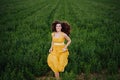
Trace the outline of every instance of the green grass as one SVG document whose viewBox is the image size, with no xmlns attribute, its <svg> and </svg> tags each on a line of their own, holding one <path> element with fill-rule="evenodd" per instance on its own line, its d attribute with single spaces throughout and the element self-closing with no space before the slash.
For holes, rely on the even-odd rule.
<svg viewBox="0 0 120 80">
<path fill-rule="evenodd" d="M 84 72 L 85 79 L 89 78 L 93 72 L 99 75 L 96 77 L 94 76 L 90 79 L 95 80 L 100 80 L 104 79 L 111 80 L 117 80 L 119 79 L 117 75 L 119 74 L 120 62 L 120 50 L 119 52 L 120 46 L 120 6 L 119 8 L 120 1 L 118 0 L 73 0 L 75 1 L 69 0 L 15 0 L 0 0 L 0 55 L 1 53 L 0 60 L 0 80 L 33 80 L 37 77 L 44 76 L 48 76 L 49 71 L 51 71 L 47 64 L 47 57 L 49 53 L 48 51 L 50 47 L 51 39 L 51 23 L 55 20 L 60 20 L 69 22 L 71 26 L 71 33 L 70 37 L 72 41 L 71 45 L 68 47 L 70 53 L 69 58 L 69 62 L 65 70 L 66 72 L 61 75 L 65 79 L 71 78 L 72 79 L 76 79 L 76 77 L 80 80 L 83 76 L 79 75 Z M 106 70 L 106 74 L 100 77 L 101 74 L 103 70 Z M 53 77 L 53 74 L 51 73 L 50 77 Z"/>
</svg>

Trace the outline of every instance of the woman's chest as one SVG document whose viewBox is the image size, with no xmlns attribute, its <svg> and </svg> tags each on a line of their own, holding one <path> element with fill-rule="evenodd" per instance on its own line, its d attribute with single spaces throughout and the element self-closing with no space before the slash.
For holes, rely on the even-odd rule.
<svg viewBox="0 0 120 80">
<path fill-rule="evenodd" d="M 60 38 L 53 37 L 53 41 L 56 42 L 64 42 L 64 37 L 58 37 Z"/>
</svg>

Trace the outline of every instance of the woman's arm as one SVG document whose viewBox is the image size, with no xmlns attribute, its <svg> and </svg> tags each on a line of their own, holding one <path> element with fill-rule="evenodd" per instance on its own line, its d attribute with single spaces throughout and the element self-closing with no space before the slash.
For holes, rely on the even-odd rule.
<svg viewBox="0 0 120 80">
<path fill-rule="evenodd" d="M 50 49 L 54 48 L 53 47 L 53 42 L 52 40 Z"/>
<path fill-rule="evenodd" d="M 67 43 L 64 48 L 67 49 L 68 46 L 70 45 L 71 41 L 70 37 L 66 34 L 64 34 L 64 36 L 67 41 Z"/>
<path fill-rule="evenodd" d="M 49 50 L 49 52 L 51 52 L 53 48 L 53 43 L 55 42 L 51 41 L 51 46 Z M 53 37 L 54 34 L 52 32 L 51 36 Z"/>
</svg>

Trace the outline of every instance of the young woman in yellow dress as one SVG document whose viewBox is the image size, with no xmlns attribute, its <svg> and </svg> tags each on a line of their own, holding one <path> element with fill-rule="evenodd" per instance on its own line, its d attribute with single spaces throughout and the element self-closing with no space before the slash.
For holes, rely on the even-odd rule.
<svg viewBox="0 0 120 80">
<path fill-rule="evenodd" d="M 65 67 L 68 63 L 68 54 L 69 56 L 68 46 L 70 45 L 71 41 L 70 36 L 69 38 L 70 32 L 70 25 L 66 22 L 54 21 L 52 24 L 52 31 L 51 35 L 52 37 L 51 48 L 49 50 L 49 54 L 47 60 L 48 66 L 51 68 L 54 73 L 56 78 L 59 79 L 59 72 L 63 72 Z M 66 44 L 64 43 L 66 39 L 67 43 Z"/>
</svg>

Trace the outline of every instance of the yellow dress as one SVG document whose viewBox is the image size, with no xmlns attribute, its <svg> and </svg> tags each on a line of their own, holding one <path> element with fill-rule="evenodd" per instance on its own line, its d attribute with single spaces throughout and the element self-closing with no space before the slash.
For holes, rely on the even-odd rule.
<svg viewBox="0 0 120 80">
<path fill-rule="evenodd" d="M 54 72 L 63 72 L 65 67 L 68 63 L 68 57 L 69 53 L 68 49 L 65 51 L 63 51 L 63 49 L 65 45 L 64 43 L 65 39 L 63 35 L 63 32 L 61 32 L 61 36 L 58 38 L 54 37 L 54 33 L 56 32 L 53 32 L 52 35 L 52 41 L 55 43 L 57 43 L 53 45 L 53 49 L 48 55 L 47 61 L 48 65 L 52 70 Z"/>
</svg>

